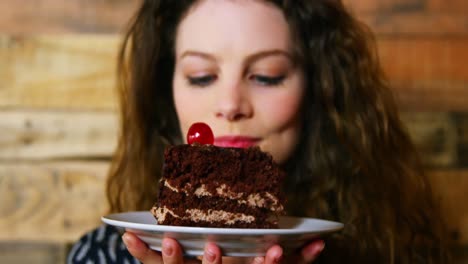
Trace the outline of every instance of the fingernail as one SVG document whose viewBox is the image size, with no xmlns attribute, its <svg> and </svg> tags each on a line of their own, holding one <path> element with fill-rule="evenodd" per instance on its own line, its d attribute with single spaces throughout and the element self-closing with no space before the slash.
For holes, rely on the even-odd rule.
<svg viewBox="0 0 468 264">
<path fill-rule="evenodd" d="M 171 244 L 167 242 L 163 242 L 163 246 L 162 250 L 164 255 L 168 256 L 172 256 L 173 252 L 173 248 Z"/>
<path fill-rule="evenodd" d="M 254 261 L 252 262 L 255 264 L 263 264 L 264 262 L 264 258 L 262 257 L 255 257 Z"/>
<path fill-rule="evenodd" d="M 325 243 L 322 241 L 319 242 L 321 243 L 316 243 L 314 247 L 310 248 L 309 248 L 303 252 L 304 259 L 308 262 L 315 260 L 317 257 L 323 250 L 325 246 Z"/>
<path fill-rule="evenodd" d="M 317 252 L 319 253 L 323 251 L 325 247 L 325 243 L 326 242 L 322 241 L 317 248 Z"/>
<path fill-rule="evenodd" d="M 216 258 L 216 256 L 215 252 L 211 251 L 213 250 L 209 248 L 207 248 L 205 253 L 207 261 L 212 262 L 214 262 Z"/>
<path fill-rule="evenodd" d="M 127 234 L 124 234 L 122 237 L 122 239 L 127 248 L 131 248 L 133 245 L 132 241 Z"/>
<path fill-rule="evenodd" d="M 282 250 L 278 251 L 275 251 L 272 257 L 273 257 L 273 262 L 276 263 L 280 263 L 282 258 L 282 254 L 283 254 Z"/>
</svg>

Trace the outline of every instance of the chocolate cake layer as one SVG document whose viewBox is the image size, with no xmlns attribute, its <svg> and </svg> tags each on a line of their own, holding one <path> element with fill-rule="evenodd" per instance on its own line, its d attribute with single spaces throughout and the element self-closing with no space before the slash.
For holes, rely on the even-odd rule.
<svg viewBox="0 0 468 264">
<path fill-rule="evenodd" d="M 183 193 L 178 193 L 170 191 L 165 191 L 160 198 L 161 202 L 157 205 L 160 207 L 164 207 L 165 206 L 172 209 L 176 214 L 180 215 L 184 214 L 185 210 L 191 208 L 195 208 L 203 210 L 208 210 L 216 208 L 216 210 L 221 210 L 234 213 L 243 213 L 248 215 L 252 215 L 258 217 L 265 214 L 269 214 L 270 210 L 266 208 L 262 208 L 254 207 L 248 205 L 244 203 L 240 203 L 236 200 L 228 200 L 223 198 L 217 197 L 206 197 L 188 196 Z"/>
<path fill-rule="evenodd" d="M 210 188 L 204 184 L 196 187 L 189 183 L 183 186 L 174 185 L 173 183 L 166 179 L 163 184 L 163 193 L 167 194 L 173 192 L 173 193 L 187 196 L 195 196 L 199 198 L 209 198 L 213 197 L 228 201 L 228 200 L 232 200 L 239 204 L 243 204 L 247 206 L 254 207 L 266 208 L 272 211 L 280 211 L 284 209 L 277 198 L 268 192 L 251 193 L 243 192 L 236 192 L 232 191 L 230 186 L 222 184 L 214 189 Z M 182 199 L 184 198 L 176 196 L 174 199 Z"/>
<path fill-rule="evenodd" d="M 227 220 L 218 221 L 214 222 L 210 221 L 203 221 L 195 222 L 191 220 L 187 219 L 183 219 L 174 217 L 172 215 L 168 214 L 163 222 L 158 224 L 164 225 L 185 226 L 198 227 L 203 226 L 201 227 L 230 228 L 254 228 L 258 229 L 273 228 L 277 228 L 277 222 L 266 222 L 262 220 L 251 222 L 237 222 L 233 224 L 227 223 Z"/>
<path fill-rule="evenodd" d="M 263 152 L 257 147 L 253 147 L 245 149 L 235 148 L 222 148 L 209 145 L 198 146 L 184 145 L 168 147 L 165 153 L 165 164 L 163 170 L 163 176 L 171 181 L 171 183 L 191 183 L 194 187 L 204 183 L 209 187 L 215 189 L 218 185 L 212 183 L 223 183 L 230 186 L 233 192 L 269 192 L 276 196 L 279 196 L 279 188 L 285 176 L 283 171 L 277 166 L 274 163 L 271 156 Z"/>
<path fill-rule="evenodd" d="M 277 227 L 277 216 L 283 212 L 281 187 L 285 175 L 269 154 L 263 152 L 257 147 L 245 149 L 216 147 L 211 145 L 180 145 L 167 148 L 165 152 L 165 162 L 163 168 L 163 176 L 161 180 L 157 203 L 152 210 L 159 224 L 193 226 L 217 227 L 260 228 L 270 228 Z"/>
</svg>

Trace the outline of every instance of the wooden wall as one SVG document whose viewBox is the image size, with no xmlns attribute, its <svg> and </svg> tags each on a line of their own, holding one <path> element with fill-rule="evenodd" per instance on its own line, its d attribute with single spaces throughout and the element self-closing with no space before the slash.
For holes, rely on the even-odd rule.
<svg viewBox="0 0 468 264">
<path fill-rule="evenodd" d="M 0 4 L 0 263 L 63 263 L 68 244 L 85 232 L 100 223 L 99 219 L 106 209 L 103 187 L 110 158 L 115 147 L 117 128 L 115 85 L 115 59 L 123 27 L 140 1 L 110 0 L 64 0 L 10 1 L 2 0 Z M 464 66 L 468 59 L 468 4 L 465 0 L 346 0 L 352 11 L 375 31 L 382 63 L 396 93 L 403 117 L 413 138 L 421 150 L 438 198 L 446 215 L 458 263 L 468 262 L 468 145 L 468 69 Z"/>
</svg>

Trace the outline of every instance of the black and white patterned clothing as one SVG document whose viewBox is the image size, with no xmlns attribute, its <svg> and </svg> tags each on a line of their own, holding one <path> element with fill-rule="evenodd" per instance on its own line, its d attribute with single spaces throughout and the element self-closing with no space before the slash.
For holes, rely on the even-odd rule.
<svg viewBox="0 0 468 264">
<path fill-rule="evenodd" d="M 136 264 L 141 263 L 129 253 L 121 237 L 122 233 L 114 227 L 107 225 L 103 225 L 86 234 L 77 241 L 72 247 L 67 257 L 67 264 L 105 264 L 109 263 Z"/>
</svg>

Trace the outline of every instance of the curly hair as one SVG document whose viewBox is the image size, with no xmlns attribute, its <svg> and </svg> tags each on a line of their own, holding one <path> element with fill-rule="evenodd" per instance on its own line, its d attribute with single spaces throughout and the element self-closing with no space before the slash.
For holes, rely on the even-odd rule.
<svg viewBox="0 0 468 264">
<path fill-rule="evenodd" d="M 298 146 L 291 158 L 284 164 L 288 177 L 285 189 L 288 194 L 287 210 L 290 215 L 316 217 L 343 222 L 345 226 L 343 231 L 326 238 L 327 248 L 319 258 L 318 262 L 329 263 L 355 262 L 360 263 L 444 263 L 448 261 L 444 224 L 414 147 L 399 118 L 393 97 L 380 67 L 372 34 L 368 28 L 353 17 L 339 0 L 276 0 L 267 2 L 275 5 L 282 10 L 289 24 L 297 55 L 305 74 L 306 84 L 302 108 L 303 127 Z M 119 57 L 121 124 L 118 147 L 113 160 L 107 184 L 107 194 L 111 212 L 148 210 L 155 201 L 165 146 L 182 142 L 171 90 L 174 67 L 174 43 L 178 24 L 197 1 L 145 0 L 131 23 L 124 40 Z"/>
</svg>

